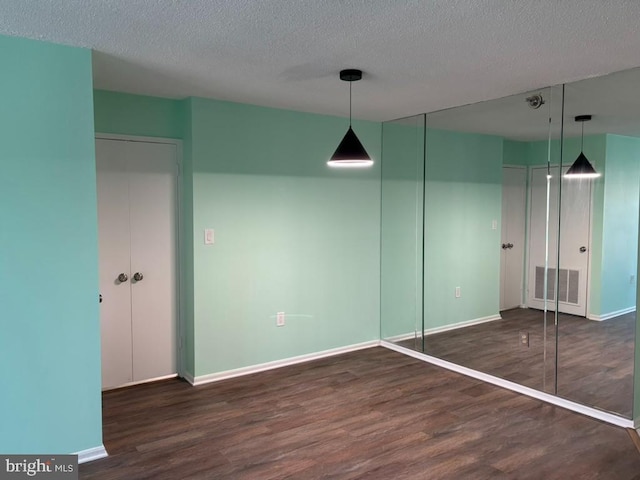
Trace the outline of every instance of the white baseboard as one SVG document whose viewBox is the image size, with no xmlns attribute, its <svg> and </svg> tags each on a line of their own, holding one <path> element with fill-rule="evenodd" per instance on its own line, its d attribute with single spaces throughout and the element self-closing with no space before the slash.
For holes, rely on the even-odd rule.
<svg viewBox="0 0 640 480">
<path fill-rule="evenodd" d="M 130 382 L 125 384 L 112 387 L 103 388 L 102 391 L 104 392 L 121 388 L 149 383 L 168 379 L 172 378 L 176 378 L 179 374 L 176 373 L 139 381 Z"/>
<path fill-rule="evenodd" d="M 95 447 L 84 450 L 74 453 L 74 454 L 78 456 L 78 463 L 80 464 L 96 460 L 109 456 L 103 444 L 99 446 Z"/>
<path fill-rule="evenodd" d="M 626 428 L 635 428 L 634 421 L 630 419 L 626 418 L 593 408 L 550 394 L 503 379 L 434 357 L 385 341 L 379 343 L 384 347 L 428 363 L 475 378 L 494 385 L 532 397 L 563 408 L 615 425 Z"/>
<path fill-rule="evenodd" d="M 599 321 L 603 321 L 636 311 L 636 306 L 616 311 L 611 312 L 601 315 L 596 315 L 590 314 L 587 318 L 590 320 Z"/>
<path fill-rule="evenodd" d="M 424 336 L 467 327 L 470 326 L 494 321 L 503 319 L 499 314 L 473 319 L 444 326 L 429 328 L 423 331 Z M 407 333 L 385 338 L 384 340 L 392 342 L 397 342 L 411 339 L 416 337 L 416 332 Z"/>
<path fill-rule="evenodd" d="M 182 378 L 192 385 L 194 385 L 195 381 L 195 379 L 193 375 L 187 372 L 185 372 L 182 376 Z"/>
<path fill-rule="evenodd" d="M 385 341 L 394 342 L 398 342 L 407 340 L 415 338 L 418 334 L 418 332 L 409 332 L 411 333 L 407 333 L 384 338 Z"/>
<path fill-rule="evenodd" d="M 480 324 L 494 321 L 503 319 L 500 314 L 490 315 L 491 316 L 482 317 L 449 325 L 438 327 L 431 328 L 423 330 L 425 336 L 457 329 Z"/>
<path fill-rule="evenodd" d="M 298 356 L 236 369 L 210 374 L 193 377 L 185 375 L 185 379 L 190 383 L 195 386 L 260 372 L 328 357 L 338 355 L 349 352 L 379 346 L 380 340 L 374 340 L 366 342 Z"/>
</svg>

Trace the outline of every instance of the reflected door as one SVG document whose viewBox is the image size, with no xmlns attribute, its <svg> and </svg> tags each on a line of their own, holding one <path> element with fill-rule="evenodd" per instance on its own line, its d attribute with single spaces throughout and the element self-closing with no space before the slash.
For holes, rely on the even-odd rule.
<svg viewBox="0 0 640 480">
<path fill-rule="evenodd" d="M 558 303 L 560 312 L 586 317 L 587 284 L 589 260 L 591 190 L 589 182 L 571 181 L 562 180 L 561 217 L 560 265 L 558 283 Z M 531 200 L 529 240 L 530 245 L 528 306 L 539 309 L 544 309 L 545 291 L 547 301 L 546 310 L 555 310 L 558 221 L 558 168 L 553 168 L 550 175 L 547 167 L 531 169 Z M 545 262 L 548 262 L 548 269 L 545 276 Z M 545 259 L 548 246 L 548 260 Z M 548 229 L 545 228 L 548 218 Z"/>
<path fill-rule="evenodd" d="M 501 268 L 500 311 L 520 307 L 522 302 L 524 259 L 526 204 L 526 169 L 522 167 L 503 167 L 502 204 L 501 239 Z"/>
</svg>

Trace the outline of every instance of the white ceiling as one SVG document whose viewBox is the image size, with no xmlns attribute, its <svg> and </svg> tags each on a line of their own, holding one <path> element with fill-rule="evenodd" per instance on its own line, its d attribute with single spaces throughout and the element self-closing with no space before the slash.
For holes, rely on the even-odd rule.
<svg viewBox="0 0 640 480">
<path fill-rule="evenodd" d="M 96 88 L 176 98 L 199 96 L 334 115 L 348 115 L 348 87 L 337 78 L 342 68 L 360 68 L 366 73 L 362 81 L 353 86 L 354 117 L 375 120 L 387 120 L 493 98 L 634 67 L 640 65 L 640 0 L 227 0 L 0 0 L 0 33 L 95 49 L 94 80 Z"/>
</svg>

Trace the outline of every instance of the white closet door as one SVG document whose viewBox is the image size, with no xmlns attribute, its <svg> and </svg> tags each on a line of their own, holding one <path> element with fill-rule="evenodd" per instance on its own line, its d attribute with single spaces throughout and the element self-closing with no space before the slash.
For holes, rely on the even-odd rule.
<svg viewBox="0 0 640 480">
<path fill-rule="evenodd" d="M 99 235 L 99 269 L 100 293 L 104 301 L 100 304 L 102 357 L 102 388 L 110 388 L 133 382 L 132 362 L 131 309 L 131 299 L 130 278 L 121 283 L 118 279 L 120 273 L 130 277 L 129 191 L 126 169 L 126 151 L 124 142 L 96 140 L 96 161 Z"/>
<path fill-rule="evenodd" d="M 169 375 L 176 373 L 176 242 L 176 145 L 131 142 L 128 160 L 130 209 L 132 300 L 131 306 L 133 322 L 133 381 L 139 381 Z M 143 279 L 136 282 L 135 273 L 142 273 Z"/>
<path fill-rule="evenodd" d="M 175 145 L 170 144 L 98 139 L 96 145 L 100 263 L 100 287 L 103 298 L 101 308 L 103 389 L 111 388 L 177 373 L 176 350 L 177 327 L 176 296 L 176 256 L 177 158 Z M 128 279 L 122 283 L 117 279 L 122 272 Z M 142 274 L 141 280 L 136 280 L 136 273 Z"/>
</svg>

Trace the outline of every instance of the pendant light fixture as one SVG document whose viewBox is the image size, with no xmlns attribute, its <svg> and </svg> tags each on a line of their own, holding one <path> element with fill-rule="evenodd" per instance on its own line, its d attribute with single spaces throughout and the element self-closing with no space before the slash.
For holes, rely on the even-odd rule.
<svg viewBox="0 0 640 480">
<path fill-rule="evenodd" d="M 352 101 L 351 92 L 352 82 L 362 79 L 362 71 L 355 69 L 347 69 L 340 71 L 340 79 L 349 83 L 349 127 L 345 135 L 327 164 L 332 167 L 345 167 L 349 168 L 356 167 L 368 167 L 373 165 L 373 161 L 370 157 L 352 129 L 351 120 L 352 122 Z"/>
<path fill-rule="evenodd" d="M 601 175 L 594 168 L 583 153 L 584 133 L 584 122 L 592 120 L 592 115 L 580 115 L 575 117 L 575 122 L 581 122 L 582 126 L 581 137 L 581 150 L 579 155 L 572 165 L 567 171 L 564 176 L 570 178 L 596 178 Z"/>
</svg>

